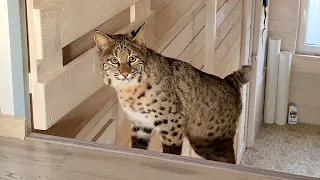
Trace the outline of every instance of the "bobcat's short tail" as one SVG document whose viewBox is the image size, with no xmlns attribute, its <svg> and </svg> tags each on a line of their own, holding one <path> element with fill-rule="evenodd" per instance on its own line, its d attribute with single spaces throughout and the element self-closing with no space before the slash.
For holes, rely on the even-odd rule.
<svg viewBox="0 0 320 180">
<path fill-rule="evenodd" d="M 241 87 L 245 84 L 250 81 L 251 77 L 251 66 L 247 65 L 243 66 L 242 65 L 241 69 L 230 74 L 223 79 L 225 79 L 229 81 L 234 85 L 237 87 Z"/>
</svg>

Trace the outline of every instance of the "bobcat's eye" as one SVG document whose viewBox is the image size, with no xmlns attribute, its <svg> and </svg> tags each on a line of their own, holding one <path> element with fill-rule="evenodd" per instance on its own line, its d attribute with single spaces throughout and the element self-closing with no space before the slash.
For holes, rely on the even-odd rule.
<svg viewBox="0 0 320 180">
<path fill-rule="evenodd" d="M 114 57 L 110 59 L 110 62 L 113 64 L 118 64 L 119 62 L 118 58 Z"/>
<path fill-rule="evenodd" d="M 129 63 L 134 63 L 137 59 L 137 57 L 133 55 L 129 57 Z"/>
</svg>

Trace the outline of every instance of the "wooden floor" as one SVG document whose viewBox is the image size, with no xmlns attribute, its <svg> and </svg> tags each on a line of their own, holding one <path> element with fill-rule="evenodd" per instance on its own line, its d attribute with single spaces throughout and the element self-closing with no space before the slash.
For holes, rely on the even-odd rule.
<svg viewBox="0 0 320 180">
<path fill-rule="evenodd" d="M 58 143 L 52 141 L 51 137 L 40 137 L 36 134 L 31 135 L 25 140 L 20 140 L 0 137 L 0 179 L 3 180 L 50 180 L 100 180 L 104 179 L 111 180 L 140 180 L 145 178 L 154 180 L 173 179 L 193 180 L 196 179 L 211 179 L 214 177 L 220 177 L 217 179 L 233 180 L 237 179 L 260 180 L 291 179 L 307 179 L 302 177 L 255 169 L 234 165 L 223 164 L 204 160 L 147 151 L 109 147 L 102 146 L 96 143 L 84 144 L 74 140 L 71 142 L 65 138 L 55 139 Z M 140 153 L 139 157 L 136 153 Z"/>
</svg>

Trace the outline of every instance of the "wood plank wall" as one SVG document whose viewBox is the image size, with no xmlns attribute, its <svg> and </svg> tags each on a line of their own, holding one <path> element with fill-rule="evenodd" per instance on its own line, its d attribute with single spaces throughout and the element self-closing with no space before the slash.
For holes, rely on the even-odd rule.
<svg viewBox="0 0 320 180">
<path fill-rule="evenodd" d="M 295 52 L 296 41 L 297 37 L 297 32 L 299 16 L 299 12 L 300 0 L 282 0 L 280 1 L 276 0 L 272 0 L 271 2 L 270 0 L 269 14 L 270 12 L 269 21 L 269 36 L 277 36 L 281 38 L 281 50 L 286 50 L 290 51 Z"/>
<path fill-rule="evenodd" d="M 177 58 L 191 64 L 198 69 L 202 69 L 204 61 L 204 47 L 205 5 L 204 0 L 151 0 L 151 8 L 155 11 L 156 41 L 152 48 L 166 56 Z M 90 141 L 94 141 L 108 143 L 114 143 L 121 146 L 130 146 L 130 124 L 122 111 L 116 98 L 114 90 L 105 86 L 63 118 L 55 125 L 47 131 L 36 131 L 42 133 Z M 235 70 L 239 69 L 240 61 L 241 33 L 242 27 L 243 0 L 234 0 L 226 2 L 226 0 L 218 0 L 218 10 L 217 15 L 218 19 L 217 26 L 216 51 L 215 55 L 216 61 L 216 75 L 223 77 Z M 152 138 L 149 150 L 157 151 L 161 151 L 161 144 L 156 133 Z M 185 153 L 190 150 L 185 146 L 183 150 Z"/>
<path fill-rule="evenodd" d="M 320 68 L 319 57 L 305 55 L 301 55 L 295 54 L 293 58 L 291 75 L 289 100 L 296 103 L 299 111 L 298 122 L 320 125 L 320 85 Z M 298 35 L 299 16 L 300 0 L 283 0 L 279 1 L 275 0 L 271 0 L 270 3 L 270 14 L 269 35 L 273 36 L 277 36 L 282 39 L 281 50 L 288 50 L 295 53 L 296 49 L 297 33 Z"/>
<path fill-rule="evenodd" d="M 289 101 L 296 103 L 298 110 L 298 122 L 320 125 L 320 65 L 320 58 L 311 56 L 299 55 L 294 55 L 293 58 L 291 75 L 290 88 Z"/>
</svg>

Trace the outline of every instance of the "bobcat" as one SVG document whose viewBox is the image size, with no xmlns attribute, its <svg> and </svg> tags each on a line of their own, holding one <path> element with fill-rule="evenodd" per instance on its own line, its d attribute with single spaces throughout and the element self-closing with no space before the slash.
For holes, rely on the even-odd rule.
<svg viewBox="0 0 320 180">
<path fill-rule="evenodd" d="M 181 155 L 183 137 L 186 136 L 189 140 L 192 147 L 198 155 L 206 159 L 211 160 L 230 163 L 235 163 L 235 156 L 233 146 L 233 140 L 236 133 L 238 119 L 241 113 L 242 107 L 240 88 L 249 81 L 251 69 L 250 66 L 244 66 L 239 70 L 229 75 L 223 79 L 219 77 L 202 72 L 185 62 L 175 59 L 163 56 L 146 46 L 143 36 L 144 32 L 144 24 L 137 29 L 127 34 L 109 35 L 97 30 L 94 35 L 94 39 L 96 44 L 101 70 L 103 74 L 105 83 L 110 84 L 117 92 L 119 102 L 130 120 L 132 124 L 132 148 L 147 149 L 151 135 L 154 130 L 158 131 L 161 138 L 164 153 Z"/>
</svg>

